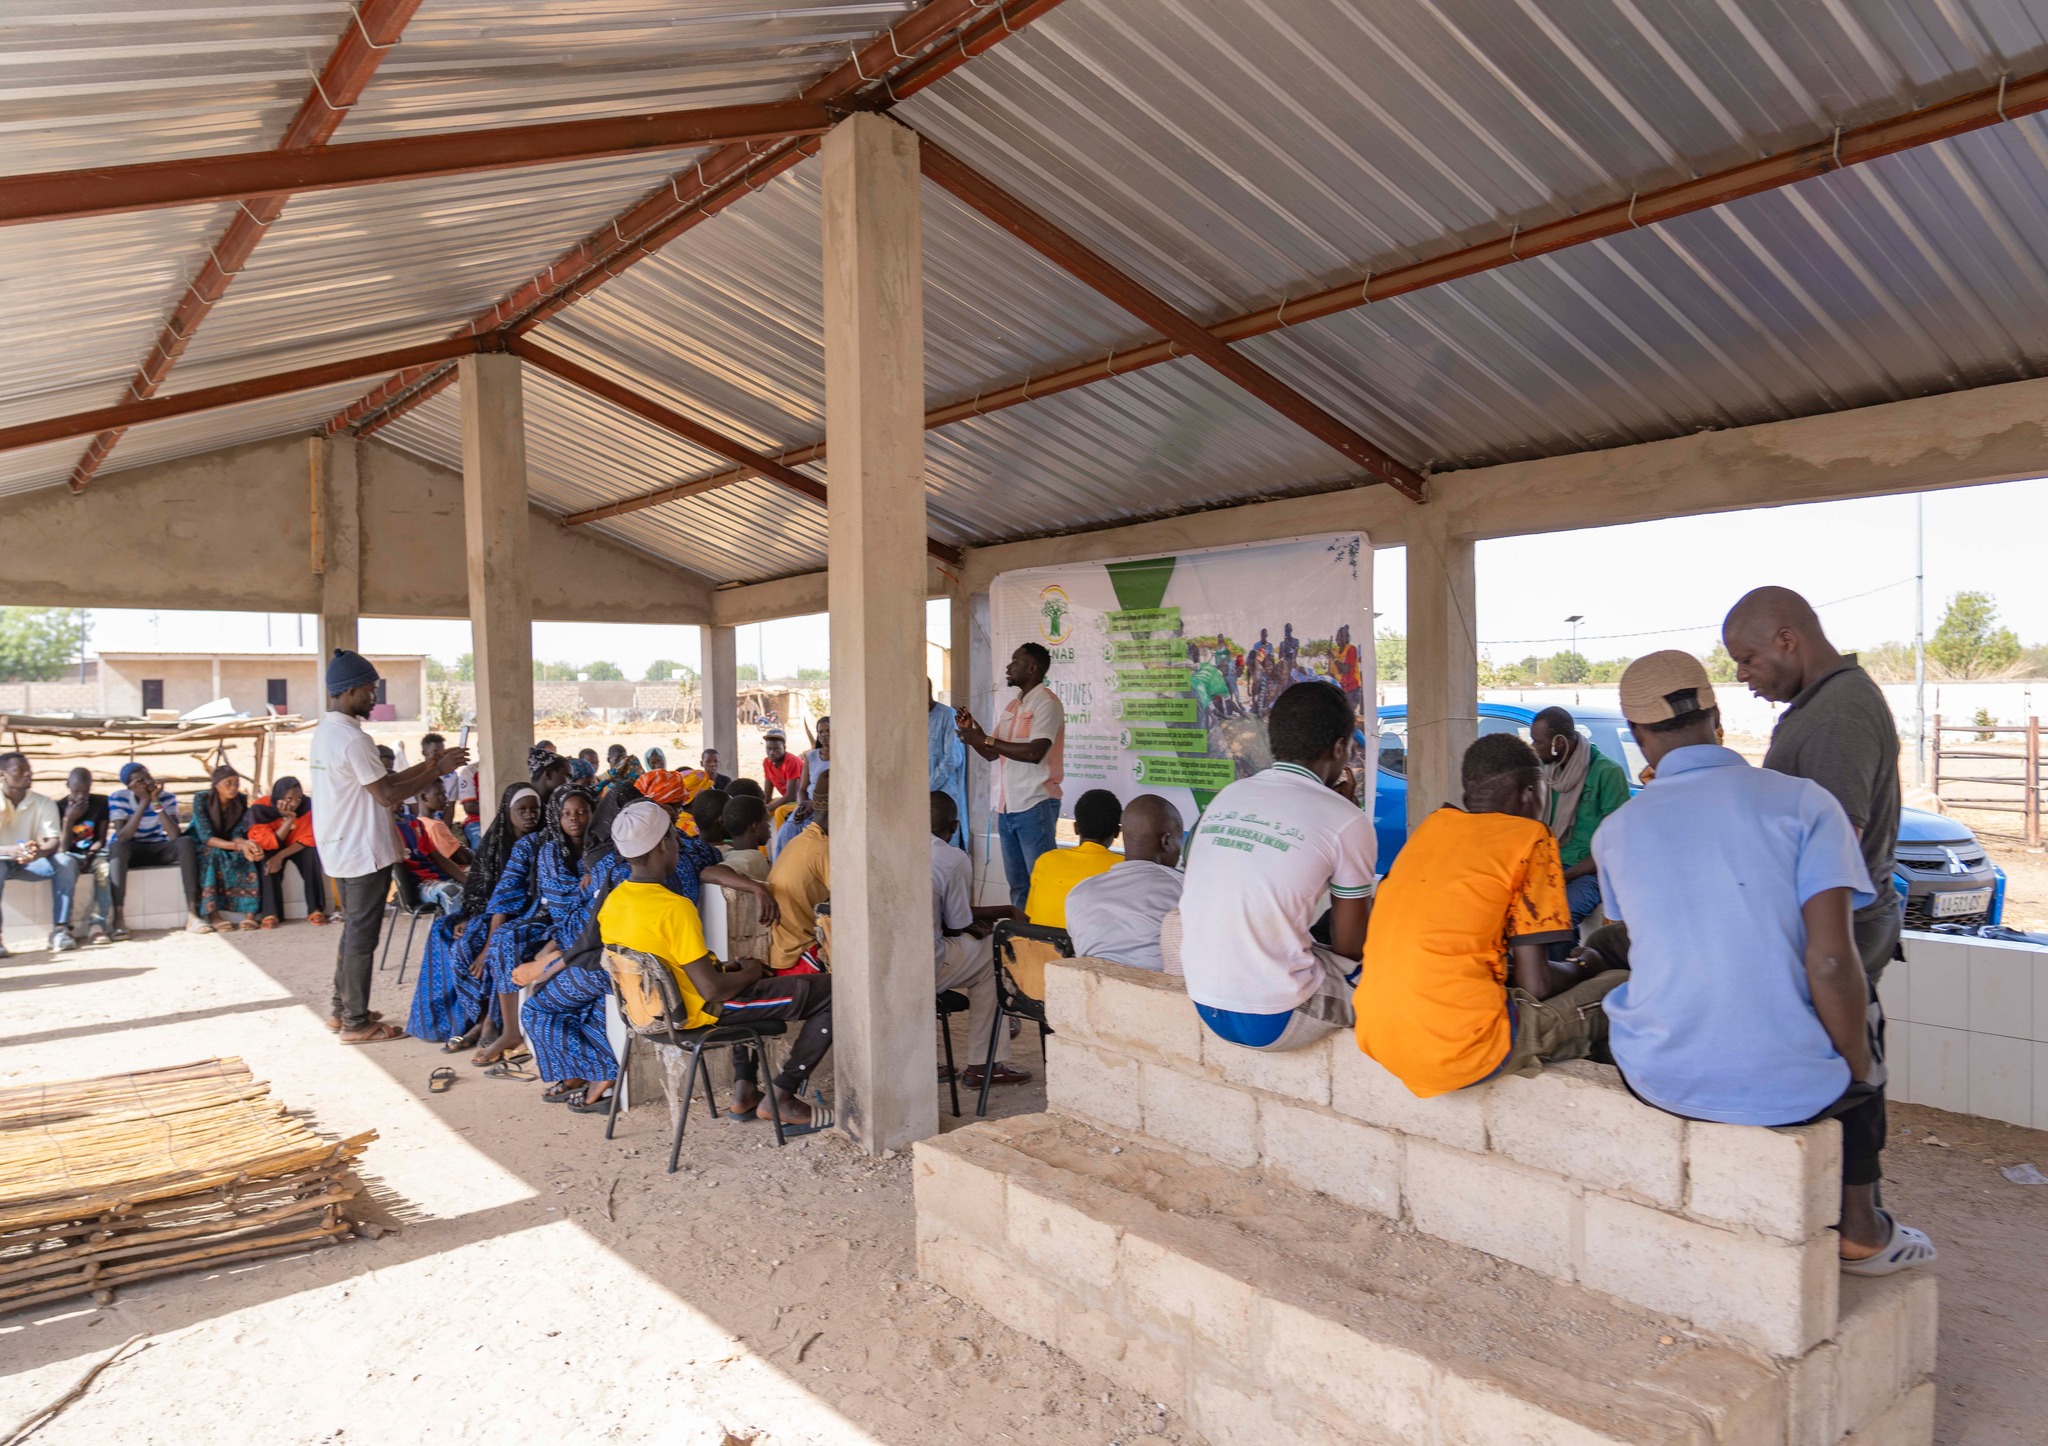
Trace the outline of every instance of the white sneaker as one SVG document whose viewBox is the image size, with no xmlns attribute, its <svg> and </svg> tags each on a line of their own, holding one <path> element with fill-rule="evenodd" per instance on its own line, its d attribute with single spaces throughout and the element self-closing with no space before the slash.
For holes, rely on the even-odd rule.
<svg viewBox="0 0 2048 1446">
<path fill-rule="evenodd" d="M 60 929 L 52 932 L 49 941 L 50 950 L 54 953 L 61 953 L 75 950 L 79 947 L 76 940 L 68 930 Z"/>
</svg>

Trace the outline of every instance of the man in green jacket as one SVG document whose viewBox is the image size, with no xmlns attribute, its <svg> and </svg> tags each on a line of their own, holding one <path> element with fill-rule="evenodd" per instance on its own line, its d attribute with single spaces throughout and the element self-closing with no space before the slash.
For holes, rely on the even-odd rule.
<svg viewBox="0 0 2048 1446">
<path fill-rule="evenodd" d="M 1592 839 L 1601 822 L 1630 800 L 1630 786 L 1623 765 L 1603 755 L 1593 743 L 1579 733 L 1571 713 L 1555 705 L 1538 713 L 1531 723 L 1531 742 L 1542 764 L 1548 788 L 1547 822 L 1557 840 L 1574 928 L 1600 904 L 1601 893 L 1592 852 Z"/>
</svg>

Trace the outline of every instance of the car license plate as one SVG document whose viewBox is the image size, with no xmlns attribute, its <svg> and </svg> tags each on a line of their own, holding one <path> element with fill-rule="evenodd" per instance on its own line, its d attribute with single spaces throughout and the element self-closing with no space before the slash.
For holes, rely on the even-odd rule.
<svg viewBox="0 0 2048 1446">
<path fill-rule="evenodd" d="M 1931 895 L 1933 917 L 1947 917 L 1978 913 L 1988 909 L 1991 897 L 1991 890 L 1937 893 Z"/>
</svg>

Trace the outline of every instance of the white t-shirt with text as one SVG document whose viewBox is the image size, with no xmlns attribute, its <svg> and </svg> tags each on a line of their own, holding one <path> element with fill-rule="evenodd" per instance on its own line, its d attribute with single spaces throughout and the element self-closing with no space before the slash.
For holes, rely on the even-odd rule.
<svg viewBox="0 0 2048 1446">
<path fill-rule="evenodd" d="M 1294 1010 L 1314 993 L 1324 971 L 1313 955 L 1310 929 L 1334 898 L 1367 898 L 1374 891 L 1376 843 L 1371 816 L 1297 764 L 1281 763 L 1223 789 L 1204 812 L 1189 847 L 1181 906 L 1184 928 L 1182 958 L 1189 996 L 1198 1004 L 1230 1012 L 1274 1015 Z"/>
<path fill-rule="evenodd" d="M 366 787 L 388 774 L 372 740 L 354 717 L 328 710 L 315 728 L 310 749 L 310 793 L 317 826 L 317 850 L 323 870 L 332 878 L 343 879 L 372 875 L 398 861 L 404 852 L 391 814 Z"/>
</svg>

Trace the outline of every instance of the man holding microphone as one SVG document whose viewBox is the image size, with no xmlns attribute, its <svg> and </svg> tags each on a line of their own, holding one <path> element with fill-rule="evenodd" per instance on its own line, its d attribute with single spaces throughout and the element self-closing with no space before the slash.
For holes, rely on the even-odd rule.
<svg viewBox="0 0 2048 1446">
<path fill-rule="evenodd" d="M 326 668 L 328 706 L 313 734 L 309 769 L 314 818 L 318 820 L 318 850 L 323 871 L 339 887 L 343 920 L 329 1024 L 349 1046 L 405 1038 L 405 1031 L 369 1009 L 371 980 L 390 880 L 389 868 L 405 853 L 390 811 L 438 776 L 460 769 L 470 761 L 466 748 L 451 748 L 402 772 L 388 773 L 372 739 L 361 726 L 374 707 L 379 676 L 367 659 L 352 651 L 336 649 Z"/>
</svg>

